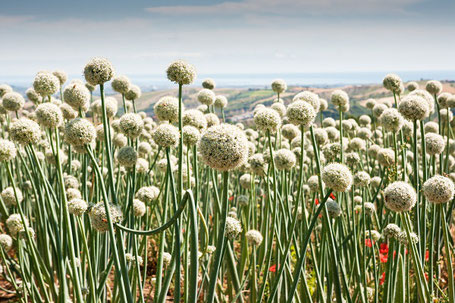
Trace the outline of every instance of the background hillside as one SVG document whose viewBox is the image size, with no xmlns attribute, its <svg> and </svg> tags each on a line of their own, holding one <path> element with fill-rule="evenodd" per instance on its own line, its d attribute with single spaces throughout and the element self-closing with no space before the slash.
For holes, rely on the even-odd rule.
<svg viewBox="0 0 455 303">
<path fill-rule="evenodd" d="M 257 104 L 270 105 L 277 96 L 270 88 L 218 88 L 214 90 L 217 95 L 225 95 L 228 99 L 229 103 L 225 110 L 226 118 L 232 122 L 241 122 L 248 123 L 252 118 L 252 112 Z M 363 105 L 365 100 L 369 98 L 373 98 L 380 102 L 384 102 L 388 100 L 394 100 L 390 93 L 380 84 L 374 85 L 350 85 L 339 87 L 329 87 L 325 88 L 315 87 L 294 86 L 288 87 L 288 90 L 280 96 L 286 104 L 292 101 L 293 96 L 302 91 L 308 90 L 318 94 L 320 98 L 329 100 L 331 92 L 336 89 L 343 89 L 349 94 L 351 102 L 351 108 L 347 116 L 358 116 L 367 112 Z M 137 109 L 141 111 L 145 111 L 149 116 L 154 116 L 153 109 L 154 104 L 162 97 L 168 95 L 177 96 L 177 89 L 170 89 L 168 90 L 160 90 L 148 92 L 144 92 L 141 98 L 136 101 Z M 198 106 L 197 93 L 202 88 L 190 87 L 184 89 L 184 103 L 187 108 L 194 108 Z M 443 83 L 445 92 L 455 93 L 455 81 L 447 81 Z M 329 109 L 324 114 L 324 116 L 338 117 L 338 114 L 329 102 Z M 418 81 L 421 88 L 425 86 L 426 81 Z M 119 104 L 121 104 L 121 95 L 113 95 L 119 100 Z"/>
</svg>

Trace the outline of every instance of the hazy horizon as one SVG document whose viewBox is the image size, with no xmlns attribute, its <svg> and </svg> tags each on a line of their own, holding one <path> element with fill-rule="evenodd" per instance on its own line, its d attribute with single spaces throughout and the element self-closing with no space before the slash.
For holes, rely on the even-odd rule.
<svg viewBox="0 0 455 303">
<path fill-rule="evenodd" d="M 354 71 L 350 72 L 294 73 L 231 73 L 209 74 L 199 74 L 193 86 L 201 86 L 202 81 L 206 78 L 213 78 L 219 87 L 225 88 L 240 87 L 254 88 L 269 87 L 273 80 L 279 78 L 285 80 L 289 86 L 335 87 L 333 86 L 353 85 L 376 84 L 381 83 L 383 78 L 388 72 L 384 71 L 359 72 Z M 127 74 L 131 81 L 142 88 L 144 91 L 173 88 L 176 86 L 169 81 L 164 72 L 161 74 Z M 397 71 L 397 74 L 401 77 L 404 82 L 435 79 L 442 81 L 455 81 L 455 70 L 428 70 L 426 71 Z M 34 75 L 12 76 L 8 76 L 0 75 L 0 83 L 6 83 L 20 90 L 24 90 L 32 85 Z M 82 73 L 78 74 L 68 74 L 69 79 L 83 79 Z M 107 85 L 108 90 L 111 85 Z"/>
</svg>

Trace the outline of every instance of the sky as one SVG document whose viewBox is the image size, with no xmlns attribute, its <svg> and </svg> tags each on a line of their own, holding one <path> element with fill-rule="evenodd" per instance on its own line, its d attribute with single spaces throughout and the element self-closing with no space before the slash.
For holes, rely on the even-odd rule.
<svg viewBox="0 0 455 303">
<path fill-rule="evenodd" d="M 291 73 L 373 71 L 455 70 L 453 51 L 455 47 L 455 0 L 234 0 L 160 1 L 89 0 L 67 1 L 57 0 L 17 1 L 1 1 L 0 22 L 1 47 L 0 54 L 0 76 L 32 76 L 39 70 L 63 69 L 70 74 L 81 75 L 84 65 L 91 57 L 102 56 L 112 61 L 118 74 L 133 75 L 164 74 L 167 65 L 174 60 L 183 59 L 195 65 L 199 73 L 208 74 Z"/>
</svg>

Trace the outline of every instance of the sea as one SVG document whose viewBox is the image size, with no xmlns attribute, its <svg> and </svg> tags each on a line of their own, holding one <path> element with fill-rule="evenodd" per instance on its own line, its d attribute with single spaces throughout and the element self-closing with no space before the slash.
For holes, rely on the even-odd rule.
<svg viewBox="0 0 455 303">
<path fill-rule="evenodd" d="M 383 78 L 389 72 L 381 71 L 365 72 L 334 72 L 312 73 L 273 73 L 251 74 L 200 74 L 193 85 L 200 86 L 202 81 L 206 78 L 211 78 L 215 80 L 217 87 L 230 88 L 255 88 L 270 87 L 270 83 L 276 79 L 283 79 L 290 86 L 327 87 L 336 87 L 348 85 L 356 85 L 381 83 Z M 136 75 L 127 75 L 133 83 L 140 86 L 143 91 L 149 91 L 175 88 L 175 85 L 168 80 L 165 74 L 140 74 Z M 427 80 L 435 79 L 436 80 L 455 81 L 455 70 L 430 70 L 428 71 L 393 71 L 393 73 L 398 74 L 404 82 L 410 81 Z M 25 76 L 10 76 L 0 75 L 0 83 L 7 83 L 17 90 L 20 91 L 24 90 L 32 85 L 33 75 Z M 69 79 L 82 79 L 81 74 L 77 75 L 69 75 Z"/>
</svg>

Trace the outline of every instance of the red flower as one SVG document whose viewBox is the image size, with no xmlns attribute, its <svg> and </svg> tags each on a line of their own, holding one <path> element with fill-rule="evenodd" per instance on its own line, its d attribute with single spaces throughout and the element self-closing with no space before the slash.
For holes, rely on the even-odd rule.
<svg viewBox="0 0 455 303">
<path fill-rule="evenodd" d="M 382 243 L 380 244 L 380 248 L 379 250 L 381 254 L 388 254 L 389 249 L 387 243 Z"/>
<path fill-rule="evenodd" d="M 270 265 L 269 270 L 271 272 L 276 272 L 277 265 L 275 264 L 271 266 Z"/>
<path fill-rule="evenodd" d="M 234 200 L 234 196 L 230 196 L 232 197 L 229 197 L 229 201 L 233 201 Z"/>
<path fill-rule="evenodd" d="M 330 197 L 331 199 L 335 200 L 336 198 L 334 194 L 332 193 L 331 192 Z"/>
<path fill-rule="evenodd" d="M 426 250 L 425 255 L 425 261 L 428 261 L 429 259 L 429 250 Z"/>
<path fill-rule="evenodd" d="M 380 253 L 379 256 L 380 262 L 383 263 L 387 263 L 388 259 L 388 254 L 384 254 Z"/>
<path fill-rule="evenodd" d="M 396 255 L 396 251 L 394 251 L 393 253 L 393 257 L 394 259 Z"/>
<path fill-rule="evenodd" d="M 385 281 L 385 278 L 386 276 L 384 271 L 382 274 L 382 276 L 380 280 L 380 285 L 383 285 Z"/>
<path fill-rule="evenodd" d="M 371 248 L 374 243 L 375 242 L 368 238 L 366 239 L 365 240 L 365 244 L 366 246 Z"/>
<path fill-rule="evenodd" d="M 319 203 L 319 201 L 316 197 L 315 201 L 315 205 L 318 205 Z"/>
</svg>

